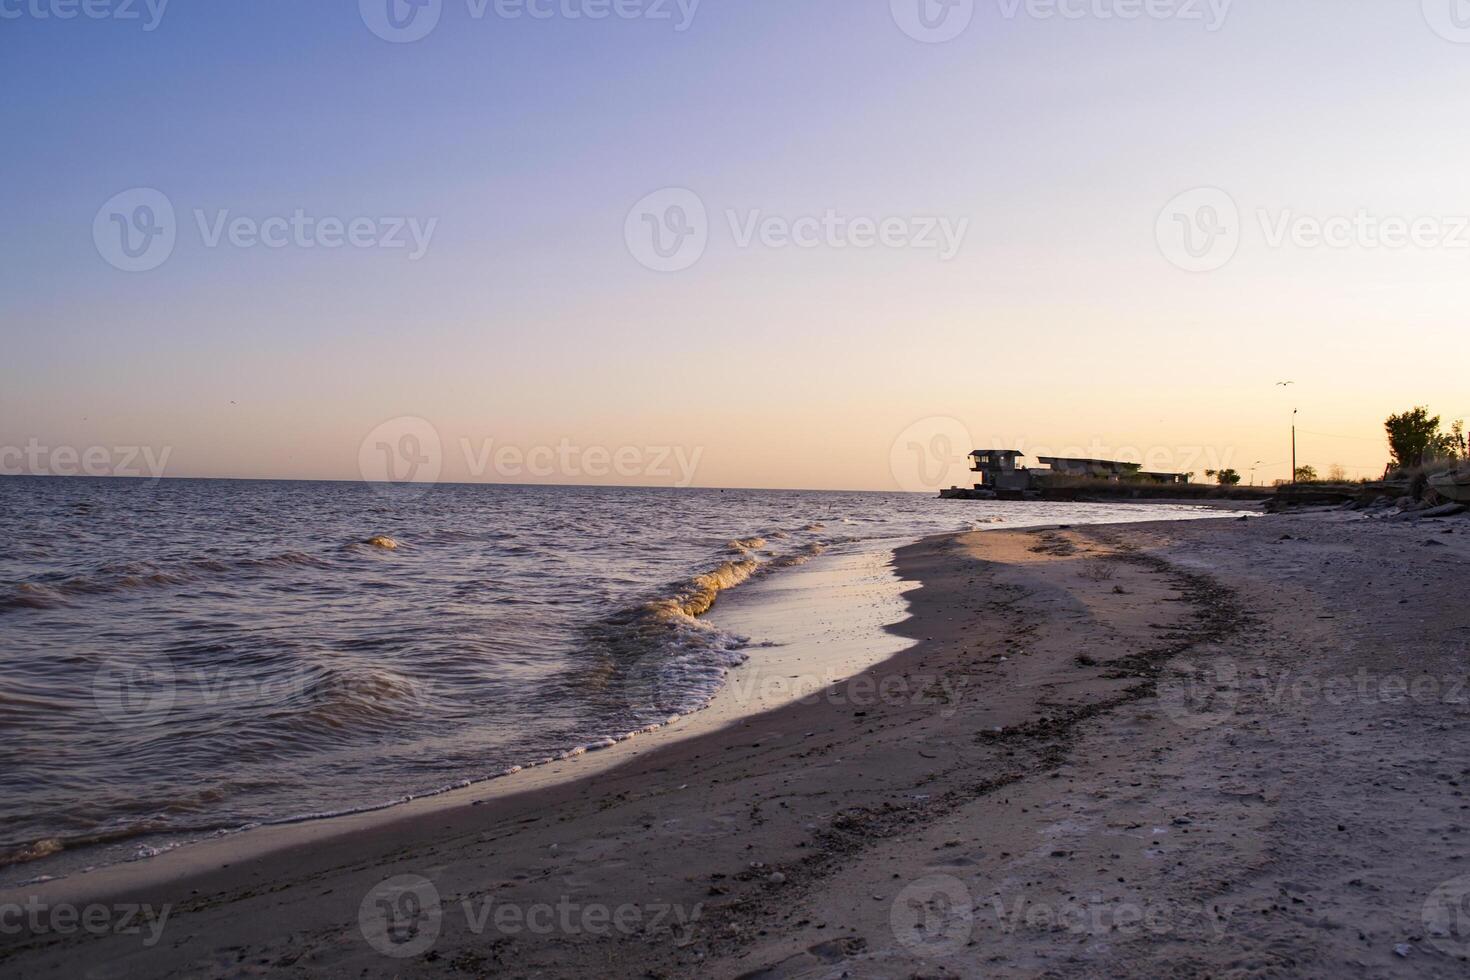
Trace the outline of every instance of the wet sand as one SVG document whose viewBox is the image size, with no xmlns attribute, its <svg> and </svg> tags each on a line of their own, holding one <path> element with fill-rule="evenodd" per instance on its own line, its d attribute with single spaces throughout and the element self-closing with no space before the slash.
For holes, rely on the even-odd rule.
<svg viewBox="0 0 1470 980">
<path fill-rule="evenodd" d="M 87 875 L 0 895 L 0 905 L 31 903 L 44 927 L 11 930 L 0 915 L 0 974 L 26 976 L 968 977 L 973 976 L 1463 976 L 1470 947 L 1463 785 L 1470 771 L 1470 691 L 1466 691 L 1470 520 L 1380 523 L 1337 513 L 1034 531 L 993 531 L 934 538 L 901 550 L 895 567 L 910 584 L 911 617 L 892 629 L 907 648 L 841 682 L 755 716 L 676 738 L 637 740 L 569 763 L 587 778 L 553 783 L 554 773 L 350 825 L 332 822 L 262 854 L 228 840 L 110 875 Z M 58 903 L 99 903 L 96 929 L 64 928 Z M 170 912 L 160 932 L 147 929 L 165 904 Z M 122 909 L 146 904 L 123 929 Z M 831 632 L 811 613 L 812 636 Z"/>
</svg>

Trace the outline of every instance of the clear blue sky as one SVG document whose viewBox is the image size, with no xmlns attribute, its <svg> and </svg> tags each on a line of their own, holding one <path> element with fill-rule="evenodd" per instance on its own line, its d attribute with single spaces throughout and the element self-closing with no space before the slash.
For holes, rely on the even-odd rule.
<svg viewBox="0 0 1470 980">
<path fill-rule="evenodd" d="M 1270 247 L 1255 213 L 1470 216 L 1464 100 L 1470 88 L 1470 48 L 1436 34 L 1418 3 L 1236 2 L 1219 30 L 1177 18 L 1126 21 L 1096 16 L 1128 0 L 1086 0 L 1077 19 L 1039 18 L 982 0 L 968 29 L 946 44 L 921 43 L 899 29 L 888 0 L 703 0 L 684 32 L 671 20 L 505 19 L 445 0 L 438 26 L 423 40 L 398 45 L 373 35 L 353 2 L 173 0 L 152 32 L 139 21 L 36 18 L 51 0 L 0 0 L 0 66 L 4 180 L 0 182 L 0 444 L 168 445 L 173 474 L 355 478 L 362 438 L 398 415 L 427 418 L 443 437 L 446 477 L 465 478 L 458 443 L 700 447 L 699 484 L 888 487 L 893 442 L 911 422 L 955 418 L 972 439 L 1033 446 L 1207 447 L 1240 467 L 1260 458 L 1285 475 L 1280 433 L 1294 406 L 1334 443 L 1317 442 L 1307 459 L 1369 469 L 1382 463 L 1375 425 L 1388 412 L 1426 401 L 1448 416 L 1470 412 L 1464 311 L 1470 298 L 1470 250 Z M 727 208 L 789 218 L 831 210 L 874 217 L 951 216 L 969 222 L 962 250 L 949 262 L 915 249 L 740 248 L 725 221 Z M 206 247 L 192 213 L 437 219 L 427 251 L 416 261 L 400 250 Z M 710 248 L 690 270 L 658 274 L 640 265 L 624 243 L 624 220 L 637 200 L 664 187 L 692 188 L 710 209 Z M 1161 255 L 1155 219 L 1175 194 L 1203 186 L 1224 188 L 1243 212 L 1239 254 L 1218 271 L 1185 273 Z M 178 210 L 177 247 L 158 269 L 128 274 L 107 264 L 93 240 L 93 220 L 112 195 L 137 187 L 159 189 Z"/>
</svg>

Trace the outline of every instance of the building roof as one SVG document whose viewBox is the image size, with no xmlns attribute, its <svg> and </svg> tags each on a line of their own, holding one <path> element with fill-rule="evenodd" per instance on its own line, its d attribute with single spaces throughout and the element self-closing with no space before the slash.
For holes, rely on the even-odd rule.
<svg viewBox="0 0 1470 980">
<path fill-rule="evenodd" d="M 968 454 L 972 456 L 979 455 L 1007 455 L 1016 456 L 1025 455 L 1021 451 L 998 449 L 977 449 Z"/>
<path fill-rule="evenodd" d="M 1037 458 L 1042 462 L 1047 464 L 1058 463 L 1066 463 L 1085 464 L 1112 467 L 1120 467 L 1134 469 L 1139 469 L 1142 464 L 1122 461 L 1088 458 L 1060 457 L 1041 456 Z"/>
</svg>

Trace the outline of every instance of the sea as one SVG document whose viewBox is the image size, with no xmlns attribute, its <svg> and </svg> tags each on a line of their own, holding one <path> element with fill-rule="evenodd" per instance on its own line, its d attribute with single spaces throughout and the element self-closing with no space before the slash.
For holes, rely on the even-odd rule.
<svg viewBox="0 0 1470 980">
<path fill-rule="evenodd" d="M 950 501 L 909 493 L 0 477 L 0 884 L 15 884 L 151 856 L 192 841 L 255 827 L 380 808 L 606 747 L 678 721 L 710 704 L 736 665 L 761 654 L 763 638 L 719 628 L 706 615 L 725 592 L 809 565 L 867 554 L 887 560 L 894 548 L 928 534 L 977 528 L 1218 516 L 1220 512 L 1185 506 Z"/>
</svg>

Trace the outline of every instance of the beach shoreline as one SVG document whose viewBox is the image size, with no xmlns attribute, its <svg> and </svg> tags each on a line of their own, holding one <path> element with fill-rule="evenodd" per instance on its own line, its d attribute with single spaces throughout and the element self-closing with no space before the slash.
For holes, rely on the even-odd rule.
<svg viewBox="0 0 1470 980">
<path fill-rule="evenodd" d="M 335 837 L 373 832 L 406 819 L 490 804 L 504 798 L 592 778 L 644 755 L 813 695 L 865 668 L 875 666 L 913 643 L 885 629 L 906 616 L 903 594 L 916 586 L 886 567 L 892 548 L 869 548 L 782 570 L 780 576 L 762 577 L 726 593 L 706 618 L 718 628 L 737 634 L 757 626 L 746 661 L 729 669 L 723 687 L 705 707 L 604 746 L 583 747 L 547 761 L 516 767 L 516 771 L 350 812 L 257 825 L 180 843 L 146 858 L 102 864 L 70 875 L 48 875 L 0 888 L 0 906 L 21 894 L 42 894 L 49 901 L 82 904 L 136 891 L 157 889 L 216 868 L 316 846 Z M 835 638 L 828 630 L 805 630 L 811 618 L 828 623 L 842 614 L 851 619 Z M 857 604 L 867 606 L 852 617 Z"/>
<path fill-rule="evenodd" d="M 719 680 L 705 679 L 714 692 L 695 710 L 666 708 L 664 713 L 644 711 L 638 725 L 586 730 L 581 739 L 543 745 L 539 751 L 501 757 L 502 768 L 435 783 L 407 773 L 408 786 L 342 807 L 327 799 L 236 823 L 219 822 L 209 831 L 122 835 L 99 845 L 72 847 L 61 834 L 28 846 L 40 857 L 0 865 L 0 892 L 37 886 L 70 896 L 98 894 L 170 881 L 222 862 L 237 862 L 417 814 L 490 800 L 568 780 L 589 778 L 641 752 L 767 711 L 800 693 L 816 692 L 897 652 L 908 642 L 885 629 L 908 615 L 901 595 L 908 588 L 883 564 L 892 561 L 894 548 L 923 536 L 917 531 L 895 537 L 839 538 L 834 548 L 765 558 L 767 564 L 744 582 L 724 585 L 714 606 L 698 618 L 711 632 L 693 631 L 697 645 L 712 635 L 715 646 L 739 642 L 740 656 L 720 653 Z M 663 658 L 679 652 L 671 645 L 660 645 L 621 671 L 632 695 L 646 696 L 651 704 L 684 705 L 689 691 L 676 683 L 666 690 Z M 1045 519 L 1096 520 L 1088 508 L 1052 508 L 1018 524 L 1016 508 L 979 519 L 1024 528 L 1047 526 Z M 1137 519 L 1149 502 L 1109 508 L 1116 520 Z M 1198 515 L 1216 510 L 1171 500 L 1171 516 Z M 731 552 L 750 557 L 752 539 L 730 541 Z M 140 729 L 126 723 L 124 733 L 149 732 L 148 717 Z M 436 679 L 429 673 L 421 690 L 432 692 Z M 670 584 L 664 592 L 676 593 L 690 583 Z M 214 680 L 204 697 L 225 686 Z"/>
<path fill-rule="evenodd" d="M 1201 972 L 1290 970 L 1449 975 L 1462 968 L 1451 939 L 1429 940 L 1420 912 L 1460 859 L 1438 823 L 1456 816 L 1467 718 L 1455 701 L 1332 704 L 1253 682 L 1266 663 L 1300 681 L 1354 664 L 1391 678 L 1410 669 L 1449 684 L 1466 669 L 1446 639 L 1470 635 L 1464 604 L 1444 603 L 1449 566 L 1463 575 L 1470 529 L 1464 520 L 1385 525 L 1344 515 L 1298 514 L 1243 521 L 1229 519 L 942 535 L 900 549 L 895 568 L 911 584 L 909 618 L 889 629 L 905 648 L 813 697 L 659 745 L 654 738 L 578 759 L 578 779 L 530 786 L 482 800 L 410 810 L 241 860 L 197 855 L 168 882 L 85 876 L 0 894 L 0 906 L 24 897 L 44 904 L 97 902 L 171 909 L 159 942 L 147 946 L 137 933 L 0 933 L 0 968 L 37 976 L 79 975 L 83 962 L 111 962 L 110 976 L 359 975 L 666 976 L 930 976 Z M 1350 731 L 1370 731 L 1379 783 L 1344 778 L 1307 794 L 1291 772 L 1367 766 L 1367 758 L 1328 750 Z M 433 918 L 400 922 L 391 910 L 422 881 L 431 885 Z M 1418 851 L 1392 868 L 1368 858 L 1393 847 Z M 1408 792 L 1416 793 L 1423 819 L 1399 816 Z M 1335 879 L 1350 864 L 1370 889 Z M 1137 914 L 1161 925 L 1141 930 L 1118 921 Z M 1425 759 L 1425 727 L 1444 750 Z"/>
</svg>

